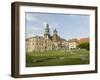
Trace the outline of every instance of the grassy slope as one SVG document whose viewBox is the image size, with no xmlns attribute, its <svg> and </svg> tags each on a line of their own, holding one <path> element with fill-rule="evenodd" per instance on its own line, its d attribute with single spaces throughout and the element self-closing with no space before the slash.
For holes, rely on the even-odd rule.
<svg viewBox="0 0 100 80">
<path fill-rule="evenodd" d="M 72 50 L 70 51 L 66 51 L 66 53 L 62 51 L 51 51 L 41 52 L 37 52 L 27 53 L 26 56 L 26 66 L 28 67 L 43 66 L 52 66 L 65 65 L 69 65 L 84 64 L 89 64 L 89 51 L 85 50 Z"/>
</svg>

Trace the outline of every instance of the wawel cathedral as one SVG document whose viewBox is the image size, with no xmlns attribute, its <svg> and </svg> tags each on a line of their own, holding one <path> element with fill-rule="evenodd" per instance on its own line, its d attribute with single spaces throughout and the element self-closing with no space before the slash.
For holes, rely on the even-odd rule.
<svg viewBox="0 0 100 80">
<path fill-rule="evenodd" d="M 41 51 L 57 50 L 72 49 L 76 48 L 78 43 L 78 40 L 76 39 L 72 39 L 68 41 L 66 39 L 62 39 L 58 34 L 57 30 L 55 29 L 54 28 L 53 35 L 50 34 L 50 31 L 49 24 L 46 24 L 45 30 L 44 31 L 44 35 L 42 36 L 36 36 L 29 38 L 26 39 L 26 52 Z"/>
</svg>

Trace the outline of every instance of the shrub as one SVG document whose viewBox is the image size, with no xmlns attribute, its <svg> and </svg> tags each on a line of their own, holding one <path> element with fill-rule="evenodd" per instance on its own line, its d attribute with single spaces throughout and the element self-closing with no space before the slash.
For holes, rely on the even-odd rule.
<svg viewBox="0 0 100 80">
<path fill-rule="evenodd" d="M 83 42 L 85 43 L 80 43 L 77 47 L 81 49 L 85 49 L 89 50 L 89 42 Z"/>
</svg>

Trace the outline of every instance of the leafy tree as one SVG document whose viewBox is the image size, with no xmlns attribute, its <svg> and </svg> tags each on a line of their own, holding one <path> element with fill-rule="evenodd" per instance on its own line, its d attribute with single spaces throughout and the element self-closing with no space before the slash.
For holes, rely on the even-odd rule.
<svg viewBox="0 0 100 80">
<path fill-rule="evenodd" d="M 85 43 L 80 43 L 77 47 L 81 49 L 85 49 L 89 50 L 89 42 L 83 42 Z"/>
</svg>

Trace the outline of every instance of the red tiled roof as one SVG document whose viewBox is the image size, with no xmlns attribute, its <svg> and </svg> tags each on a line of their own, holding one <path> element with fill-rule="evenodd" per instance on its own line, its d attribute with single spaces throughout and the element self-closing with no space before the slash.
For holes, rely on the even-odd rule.
<svg viewBox="0 0 100 80">
<path fill-rule="evenodd" d="M 78 39 L 69 39 L 68 42 L 78 42 Z"/>
<path fill-rule="evenodd" d="M 89 38 L 80 38 L 79 42 L 81 43 L 84 42 L 89 42 Z"/>
</svg>

